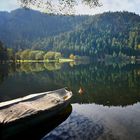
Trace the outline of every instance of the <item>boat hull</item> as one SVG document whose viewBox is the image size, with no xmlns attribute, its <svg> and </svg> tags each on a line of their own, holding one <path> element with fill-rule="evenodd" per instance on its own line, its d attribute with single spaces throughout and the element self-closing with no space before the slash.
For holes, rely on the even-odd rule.
<svg viewBox="0 0 140 140">
<path fill-rule="evenodd" d="M 25 118 L 21 120 L 13 122 L 12 123 L 1 126 L 0 137 L 1 140 L 10 140 L 12 139 L 17 140 L 21 139 L 19 140 L 31 139 L 36 140 L 40 139 L 50 132 L 52 130 L 55 128 L 64 121 L 68 118 L 72 111 L 72 107 L 69 103 L 66 107 L 61 110 L 57 111 L 58 112 L 49 116 L 48 115 L 48 111 L 45 111 L 37 115 L 27 118 Z"/>
<path fill-rule="evenodd" d="M 31 128 L 38 126 L 40 123 L 53 118 L 55 115 L 57 119 L 57 117 L 60 114 L 67 108 L 70 103 L 71 98 L 72 96 L 72 92 L 68 91 L 65 89 L 59 89 L 61 90 L 51 91 L 52 92 L 33 94 L 35 95 L 25 97 L 21 99 L 21 98 L 14 100 L 9 102 L 9 101 L 0 105 L 0 118 L 1 122 L 0 123 L 1 135 L 1 139 L 11 139 L 11 136 L 15 136 L 15 137 L 21 132 L 24 130 L 28 130 L 26 129 Z M 47 99 L 49 99 L 54 102 L 47 101 Z M 46 104 L 46 108 L 45 106 Z M 30 108 L 31 106 L 31 110 Z"/>
</svg>

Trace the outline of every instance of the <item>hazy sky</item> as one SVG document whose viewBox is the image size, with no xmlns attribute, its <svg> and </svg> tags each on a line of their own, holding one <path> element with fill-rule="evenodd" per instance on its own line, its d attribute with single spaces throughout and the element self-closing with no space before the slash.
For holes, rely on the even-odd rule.
<svg viewBox="0 0 140 140">
<path fill-rule="evenodd" d="M 81 14 L 92 14 L 101 13 L 107 11 L 127 11 L 134 12 L 140 15 L 140 0 L 100 0 L 103 5 L 102 7 L 98 7 L 98 8 L 91 9 L 86 6 L 80 5 L 76 7 L 76 13 Z M 17 0 L 0 0 L 0 11 L 9 11 L 13 10 L 17 8 L 19 8 L 19 4 L 18 4 Z"/>
</svg>

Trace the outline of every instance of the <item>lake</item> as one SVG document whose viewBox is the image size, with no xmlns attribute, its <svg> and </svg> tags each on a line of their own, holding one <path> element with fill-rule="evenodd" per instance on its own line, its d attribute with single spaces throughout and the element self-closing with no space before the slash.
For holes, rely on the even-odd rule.
<svg viewBox="0 0 140 140">
<path fill-rule="evenodd" d="M 34 93 L 58 89 L 58 88 L 67 87 L 73 91 L 72 106 L 72 111 L 63 122 L 62 122 L 54 129 L 49 133 L 46 132 L 46 136 L 41 139 L 46 140 L 61 140 L 65 139 L 80 140 L 109 139 L 116 140 L 139 140 L 140 138 L 140 82 L 140 63 L 133 64 L 135 63 L 118 63 L 120 64 L 102 62 L 98 63 L 80 62 L 72 62 L 64 64 L 54 63 L 30 63 L 16 64 L 16 66 L 12 64 L 0 64 L 0 102 L 6 101 L 12 99 L 25 96 Z"/>
</svg>

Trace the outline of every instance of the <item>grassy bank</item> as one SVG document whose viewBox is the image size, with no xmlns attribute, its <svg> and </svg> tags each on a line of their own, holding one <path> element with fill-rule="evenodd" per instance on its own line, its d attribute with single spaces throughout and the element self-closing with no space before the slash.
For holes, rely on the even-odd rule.
<svg viewBox="0 0 140 140">
<path fill-rule="evenodd" d="M 75 61 L 72 59 L 61 58 L 63 59 L 53 60 L 47 60 L 49 59 L 45 60 L 16 60 L 17 63 L 49 63 L 47 62 L 51 63 L 52 61 L 52 63 L 54 62 L 63 63 Z"/>
</svg>

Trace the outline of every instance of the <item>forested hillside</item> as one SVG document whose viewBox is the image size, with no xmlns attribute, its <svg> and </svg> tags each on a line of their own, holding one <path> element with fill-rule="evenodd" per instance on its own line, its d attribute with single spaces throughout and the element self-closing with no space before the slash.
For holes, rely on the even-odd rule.
<svg viewBox="0 0 140 140">
<path fill-rule="evenodd" d="M 107 55 L 118 56 L 136 56 L 140 55 L 140 16 L 137 15 L 133 13 L 123 12 L 116 12 L 112 13 L 108 12 L 109 13 L 106 13 L 94 16 L 85 21 L 85 23 L 81 25 L 74 31 L 73 31 L 56 36 L 52 38 L 46 38 L 39 40 L 35 41 L 32 45 L 32 48 L 37 49 L 53 50 L 62 52 L 62 53 L 66 54 L 75 53 L 73 54 L 87 55 L 100 57 L 104 57 L 107 53 Z"/>
<path fill-rule="evenodd" d="M 89 17 L 87 16 L 71 16 L 46 14 L 37 11 L 26 9 L 18 9 L 9 13 L 7 12 L 0 12 L 0 40 L 4 42 L 4 45 L 5 43 L 7 47 L 11 47 L 17 50 L 21 49 L 30 48 L 31 46 L 32 41 L 37 40 L 35 39 L 41 38 L 39 39 L 46 37 L 54 36 L 64 32 L 70 31 L 72 30 L 83 21 L 84 21 Z"/>
<path fill-rule="evenodd" d="M 75 16 L 53 15 L 49 15 L 38 12 L 32 10 L 18 9 L 10 13 L 6 12 L 0 12 L 0 39 L 8 48 L 10 47 L 15 49 L 15 51 L 23 50 L 28 49 L 36 50 L 51 51 L 61 52 L 63 55 L 68 56 L 71 54 L 87 56 L 92 56 L 103 59 L 106 57 L 117 57 L 126 58 L 126 56 L 130 57 L 135 56 L 140 56 L 140 16 L 133 13 L 125 12 L 109 12 L 92 16 Z"/>
</svg>

